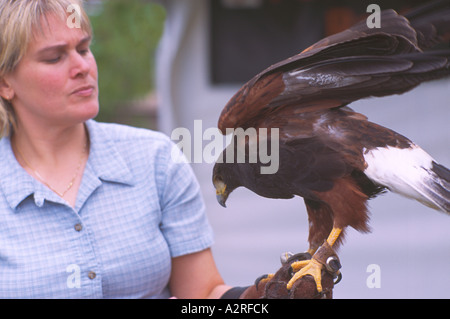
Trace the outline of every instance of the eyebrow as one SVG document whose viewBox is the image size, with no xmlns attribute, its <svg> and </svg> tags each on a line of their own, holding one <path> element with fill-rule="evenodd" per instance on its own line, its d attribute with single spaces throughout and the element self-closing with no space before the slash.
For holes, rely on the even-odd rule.
<svg viewBox="0 0 450 319">
<path fill-rule="evenodd" d="M 64 49 L 69 45 L 67 44 L 57 44 L 59 45 L 54 45 L 43 48 L 37 51 L 36 55 L 41 55 L 46 53 L 46 52 Z M 89 35 L 81 39 L 77 45 L 77 47 L 85 44 L 91 42 L 92 38 L 93 37 Z"/>
</svg>

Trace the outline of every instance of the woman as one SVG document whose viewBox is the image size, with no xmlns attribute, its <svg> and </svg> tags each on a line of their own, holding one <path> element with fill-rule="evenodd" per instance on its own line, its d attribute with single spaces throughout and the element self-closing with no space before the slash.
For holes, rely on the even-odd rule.
<svg viewBox="0 0 450 319">
<path fill-rule="evenodd" d="M 92 34 L 88 18 L 81 7 L 80 27 L 73 27 L 73 11 L 67 11 L 70 5 L 82 5 L 78 0 L 0 0 L 0 133 L 0 298 L 163 298 L 174 296 L 181 298 L 218 298 L 228 289 L 217 270 L 211 253 L 212 233 L 206 217 L 198 185 L 188 164 L 173 163 L 170 156 L 172 147 L 169 139 L 160 133 L 118 125 L 98 123 L 92 120 L 99 112 L 96 62 L 89 48 Z"/>
</svg>

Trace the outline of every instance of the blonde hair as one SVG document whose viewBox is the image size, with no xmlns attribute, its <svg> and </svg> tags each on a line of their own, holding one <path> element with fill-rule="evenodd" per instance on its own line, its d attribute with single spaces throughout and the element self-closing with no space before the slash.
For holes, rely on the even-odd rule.
<svg viewBox="0 0 450 319">
<path fill-rule="evenodd" d="M 42 32 L 42 18 L 46 18 L 48 14 L 55 14 L 60 15 L 65 21 L 71 13 L 69 10 L 71 5 L 78 5 L 81 11 L 80 22 L 80 26 L 82 30 L 92 36 L 92 30 L 89 19 L 83 8 L 83 0 L 0 0 L 0 79 L 14 70 L 26 52 L 29 44 L 36 31 Z M 0 138 L 9 135 L 11 131 L 15 126 L 15 117 L 13 107 L 11 103 L 2 97 L 0 100 Z"/>
</svg>

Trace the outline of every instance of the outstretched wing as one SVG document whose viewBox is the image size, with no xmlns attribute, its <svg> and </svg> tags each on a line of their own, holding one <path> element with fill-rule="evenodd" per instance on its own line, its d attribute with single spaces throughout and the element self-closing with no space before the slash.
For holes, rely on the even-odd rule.
<svg viewBox="0 0 450 319">
<path fill-rule="evenodd" d="M 361 98 L 405 93 L 424 81 L 434 79 L 450 73 L 450 50 L 423 52 L 424 49 L 437 42 L 447 39 L 450 33 L 450 5 L 443 4 L 441 10 L 436 14 L 436 7 L 432 8 L 432 18 L 426 15 L 431 9 L 414 11 L 410 15 L 417 21 L 412 23 L 392 10 L 386 10 L 381 13 L 382 28 L 368 29 L 365 20 L 342 32 L 323 39 L 297 55 L 271 66 L 246 83 L 232 98 L 224 108 L 219 119 L 218 126 L 224 133 L 226 128 L 246 127 L 258 127 L 258 120 L 266 114 L 276 112 L 282 108 L 293 108 L 292 113 L 297 113 L 343 106 Z"/>
</svg>

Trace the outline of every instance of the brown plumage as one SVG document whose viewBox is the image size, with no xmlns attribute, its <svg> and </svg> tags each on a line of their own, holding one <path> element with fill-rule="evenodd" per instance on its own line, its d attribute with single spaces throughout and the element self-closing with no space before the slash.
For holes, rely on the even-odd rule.
<svg viewBox="0 0 450 319">
<path fill-rule="evenodd" d="M 235 94 L 224 108 L 219 118 L 218 127 L 224 132 L 229 128 L 279 129 L 279 168 L 275 174 L 261 174 L 262 163 L 216 163 L 213 173 L 213 180 L 220 203 L 224 204 L 228 196 L 235 188 L 243 186 L 262 196 L 272 198 L 290 198 L 296 195 L 304 198 L 310 223 L 309 235 L 310 251 L 314 252 L 327 238 L 332 230 L 340 230 L 329 239 L 331 245 L 342 240 L 341 231 L 350 226 L 360 231 L 368 231 L 367 200 L 388 189 L 418 200 L 427 205 L 448 213 L 450 209 L 450 171 L 437 163 L 409 139 L 389 129 L 368 121 L 366 117 L 351 110 L 347 105 L 358 99 L 404 93 L 412 89 L 422 82 L 450 75 L 450 50 L 429 50 L 434 44 L 450 41 L 450 1 L 438 1 L 402 16 L 391 10 L 382 11 L 380 28 L 369 29 L 364 21 L 342 32 L 323 39 L 297 55 L 273 65 L 250 80 Z M 398 167 L 407 167 L 405 173 Z"/>
</svg>

